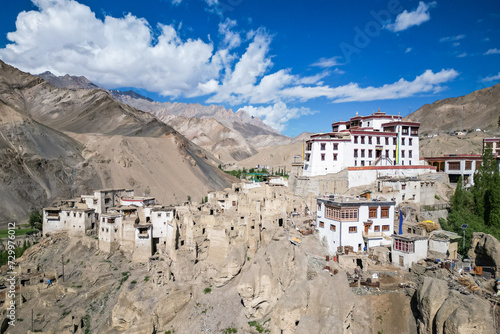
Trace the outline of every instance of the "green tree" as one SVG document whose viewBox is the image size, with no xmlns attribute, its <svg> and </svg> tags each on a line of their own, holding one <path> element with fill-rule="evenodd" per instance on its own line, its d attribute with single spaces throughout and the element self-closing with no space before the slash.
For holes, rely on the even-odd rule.
<svg viewBox="0 0 500 334">
<path fill-rule="evenodd" d="M 42 228 L 43 217 L 42 216 L 38 210 L 35 210 L 30 213 L 29 222 L 31 228 L 35 228 L 41 230 Z"/>
</svg>

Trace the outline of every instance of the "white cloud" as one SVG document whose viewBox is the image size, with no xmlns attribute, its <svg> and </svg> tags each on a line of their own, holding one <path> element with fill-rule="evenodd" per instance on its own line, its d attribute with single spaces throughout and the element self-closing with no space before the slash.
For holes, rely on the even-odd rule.
<svg viewBox="0 0 500 334">
<path fill-rule="evenodd" d="M 173 5 L 179 5 L 182 1 L 183 0 L 171 0 Z"/>
<path fill-rule="evenodd" d="M 496 75 L 492 76 L 483 78 L 481 81 L 481 82 L 485 82 L 500 81 L 500 72 Z"/>
<path fill-rule="evenodd" d="M 35 0 L 35 4 L 40 10 L 19 13 L 16 23 L 17 30 L 8 34 L 8 38 L 12 43 L 0 50 L 0 58 L 22 70 L 37 73 L 49 70 L 57 75 L 71 74 L 83 75 L 100 85 L 110 88 L 129 86 L 141 88 L 171 96 L 195 94 L 198 85 L 217 78 L 222 65 L 220 56 L 214 56 L 214 46 L 199 39 L 181 40 L 173 26 L 165 25 L 158 25 L 159 36 L 155 39 L 151 28 L 146 20 L 129 14 L 121 18 L 107 16 L 102 20 L 97 19 L 89 7 L 72 0 Z"/>
<path fill-rule="evenodd" d="M 298 86 L 287 88 L 281 91 L 284 97 L 295 98 L 305 101 L 311 99 L 322 97 L 326 97 L 336 103 L 344 102 L 363 101 L 368 101 L 405 98 L 417 95 L 421 93 L 436 92 L 442 90 L 441 84 L 452 80 L 460 74 L 453 69 L 447 70 L 442 70 L 434 74 L 431 70 L 427 70 L 412 81 L 407 81 L 403 79 L 391 84 L 386 84 L 380 87 L 370 87 L 362 88 L 356 83 L 351 83 L 347 85 L 337 87 L 323 86 L 306 87 L 302 86 Z"/>
<path fill-rule="evenodd" d="M 283 102 L 279 101 L 273 105 L 265 107 L 261 107 L 247 106 L 241 108 L 240 110 L 243 110 L 252 116 L 262 118 L 264 123 L 281 132 L 286 129 L 286 124 L 289 120 L 298 118 L 305 115 L 310 115 L 316 113 L 316 111 L 312 111 L 308 108 L 303 107 L 299 108 L 290 108 Z"/>
<path fill-rule="evenodd" d="M 224 36 L 223 41 L 224 47 L 227 47 L 228 49 L 232 49 L 239 46 L 241 43 L 241 39 L 239 33 L 230 30 L 236 26 L 236 22 L 235 20 L 231 20 L 227 18 L 225 21 L 220 23 L 219 26 L 219 33 Z"/>
<path fill-rule="evenodd" d="M 484 55 L 499 54 L 500 54 L 500 50 L 496 48 L 492 48 L 494 49 L 490 49 L 484 53 Z"/>
<path fill-rule="evenodd" d="M 460 35 L 445 37 L 442 38 L 438 41 L 443 42 L 454 42 L 465 38 L 466 36 L 463 34 Z"/>
<path fill-rule="evenodd" d="M 408 53 L 412 51 L 412 49 L 413 48 L 409 47 L 405 50 L 405 53 Z"/>
<path fill-rule="evenodd" d="M 467 56 L 467 54 L 468 53 L 464 52 L 458 55 L 457 56 L 457 57 L 462 58 Z"/>
<path fill-rule="evenodd" d="M 321 58 L 316 62 L 310 65 L 313 66 L 325 68 L 334 67 L 334 66 L 345 65 L 343 64 L 338 62 L 338 59 L 342 58 L 339 56 L 334 56 L 336 57 L 328 58 Z"/>
<path fill-rule="evenodd" d="M 397 32 L 405 30 L 413 26 L 417 26 L 429 20 L 430 20 L 430 16 L 429 9 L 436 6 L 437 3 L 434 1 L 427 4 L 421 1 L 420 0 L 418 7 L 413 11 L 409 12 L 405 10 L 397 16 L 395 22 L 387 25 L 386 24 L 385 28 L 393 32 Z"/>
</svg>

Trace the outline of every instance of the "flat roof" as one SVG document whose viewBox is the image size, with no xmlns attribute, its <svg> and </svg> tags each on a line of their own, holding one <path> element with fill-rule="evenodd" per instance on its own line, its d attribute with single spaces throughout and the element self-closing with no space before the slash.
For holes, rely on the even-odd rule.
<svg viewBox="0 0 500 334">
<path fill-rule="evenodd" d="M 146 197 L 138 196 L 135 196 L 131 197 L 127 197 L 120 199 L 123 201 L 138 201 L 153 200 L 156 198 L 154 197 Z"/>
<path fill-rule="evenodd" d="M 104 188 L 106 189 L 98 189 L 93 191 L 96 192 L 105 192 L 120 191 L 124 191 L 127 189 L 123 188 L 106 188 L 108 189 Z"/>
<path fill-rule="evenodd" d="M 341 207 L 349 207 L 366 205 L 369 206 L 373 206 L 378 205 L 395 206 L 396 202 L 394 201 L 377 201 L 362 199 L 357 199 L 349 198 L 348 201 L 343 200 L 345 201 L 332 200 L 325 198 L 318 198 L 317 201 Z"/>
<path fill-rule="evenodd" d="M 425 236 L 414 234 L 407 233 L 399 235 L 397 234 L 393 234 L 392 237 L 396 239 L 400 239 L 408 241 L 423 240 L 427 240 L 428 238 L 429 237 Z"/>
</svg>

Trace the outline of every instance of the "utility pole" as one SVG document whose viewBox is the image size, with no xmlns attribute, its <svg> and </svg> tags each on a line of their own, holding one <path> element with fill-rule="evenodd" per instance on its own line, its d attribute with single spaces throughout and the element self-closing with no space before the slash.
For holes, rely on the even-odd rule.
<svg viewBox="0 0 500 334">
<path fill-rule="evenodd" d="M 460 130 L 464 130 L 464 125 L 465 109 L 465 105 L 462 105 L 462 129 Z"/>
</svg>

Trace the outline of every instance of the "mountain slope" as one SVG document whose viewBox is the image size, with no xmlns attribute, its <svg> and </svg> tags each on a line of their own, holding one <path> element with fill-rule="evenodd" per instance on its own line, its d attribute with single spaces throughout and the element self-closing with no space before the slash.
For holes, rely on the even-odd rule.
<svg viewBox="0 0 500 334">
<path fill-rule="evenodd" d="M 189 139 L 218 156 L 225 162 L 238 161 L 249 157 L 255 154 L 263 147 L 290 143 L 290 138 L 282 135 L 267 125 L 263 123 L 261 119 L 253 117 L 241 110 L 235 113 L 231 110 L 215 105 L 205 106 L 197 104 L 172 103 L 168 102 L 162 103 L 152 101 L 135 93 L 112 91 L 113 96 L 124 103 L 144 111 L 151 113 L 164 122 L 170 125 Z"/>
<path fill-rule="evenodd" d="M 42 79 L 20 71 L 0 61 L 0 190 L 0 222 L 25 218 L 29 210 L 51 204 L 54 200 L 69 197 L 103 187 L 125 187 L 148 193 L 165 203 L 176 203 L 186 200 L 188 195 L 199 201 L 208 190 L 225 188 L 231 184 L 231 177 L 216 168 L 220 161 L 150 114 L 135 109 L 116 101 L 107 91 L 81 89 L 73 90 L 56 88 Z"/>
<path fill-rule="evenodd" d="M 500 112 L 500 83 L 494 86 L 475 91 L 467 95 L 455 98 L 450 98 L 437 101 L 431 104 L 427 104 L 404 118 L 420 122 L 421 124 L 420 130 L 422 133 L 429 132 L 452 131 L 464 129 L 475 129 L 477 128 L 491 130 L 497 129 L 498 119 Z"/>
</svg>

